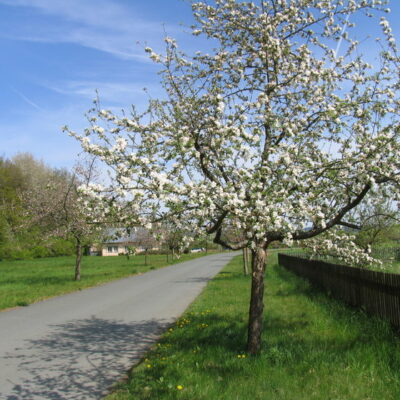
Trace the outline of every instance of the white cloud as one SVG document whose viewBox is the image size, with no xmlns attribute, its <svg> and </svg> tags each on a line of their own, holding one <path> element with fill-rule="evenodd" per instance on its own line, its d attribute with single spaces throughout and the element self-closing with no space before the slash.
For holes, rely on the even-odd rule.
<svg viewBox="0 0 400 400">
<path fill-rule="evenodd" d="M 132 21 L 136 19 L 137 15 L 132 14 L 131 8 L 124 7 L 116 2 L 102 0 L 9 0 L 0 0 L 0 3 L 16 7 L 27 7 L 37 9 L 46 14 L 56 16 L 60 16 L 64 19 L 90 26 L 98 28 L 103 28 L 120 31 L 126 31 L 132 28 Z M 148 25 L 150 22 L 136 20 L 135 24 L 142 28 Z"/>
<path fill-rule="evenodd" d="M 138 61 L 147 62 L 148 58 L 141 47 L 136 45 L 137 40 L 143 43 L 149 42 L 156 45 L 160 43 L 164 33 L 163 22 L 150 21 L 133 12 L 132 7 L 125 7 L 117 2 L 101 0 L 0 0 L 0 4 L 16 7 L 29 7 L 44 15 L 52 17 L 39 21 L 34 18 L 27 24 L 19 24 L 13 28 L 8 27 L 7 32 L 1 34 L 18 40 L 48 42 L 52 43 L 59 42 L 72 43 L 102 51 L 124 59 L 134 59 Z M 168 33 L 177 33 L 181 30 L 169 25 Z"/>
<path fill-rule="evenodd" d="M 123 108 L 128 109 L 132 103 L 140 110 L 148 104 L 148 96 L 144 89 L 145 87 L 152 97 L 163 97 L 163 91 L 161 86 L 156 84 L 146 85 L 142 83 L 117 82 L 95 81 L 68 81 L 55 84 L 44 84 L 46 88 L 63 95 L 73 96 L 81 100 L 95 100 L 97 92 L 101 102 L 107 108 L 119 109 Z"/>
</svg>

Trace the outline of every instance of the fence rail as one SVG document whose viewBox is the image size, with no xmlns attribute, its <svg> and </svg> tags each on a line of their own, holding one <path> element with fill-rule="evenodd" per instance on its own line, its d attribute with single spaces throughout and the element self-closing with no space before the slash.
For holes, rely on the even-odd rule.
<svg viewBox="0 0 400 400">
<path fill-rule="evenodd" d="M 281 253 L 278 256 L 279 264 L 291 271 L 310 280 L 311 283 L 327 291 L 334 297 L 344 301 L 352 306 L 363 308 L 367 313 L 378 316 L 387 320 L 396 328 L 400 328 L 400 275 L 369 270 L 330 263 L 318 260 L 311 260 Z"/>
</svg>

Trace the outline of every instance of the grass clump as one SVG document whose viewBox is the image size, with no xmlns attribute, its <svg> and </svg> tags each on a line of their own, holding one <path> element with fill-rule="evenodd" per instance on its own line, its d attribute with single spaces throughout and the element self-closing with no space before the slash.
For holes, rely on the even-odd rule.
<svg viewBox="0 0 400 400">
<path fill-rule="evenodd" d="M 0 310 L 18 306 L 25 306 L 46 298 L 94 286 L 118 279 L 159 268 L 179 262 L 186 261 L 206 255 L 202 253 L 195 253 L 193 254 L 183 254 L 179 260 L 171 260 L 167 262 L 166 255 L 155 255 L 147 256 L 147 265 L 144 255 L 137 255 L 129 260 L 125 257 L 83 257 L 82 264 L 82 278 L 79 282 L 73 281 L 75 257 L 59 257 L 12 261 L 0 261 Z"/>
<path fill-rule="evenodd" d="M 368 317 L 361 312 L 353 310 L 315 290 L 305 281 L 284 270 L 276 264 L 276 256 L 270 262 L 267 272 L 266 283 L 264 346 L 262 354 L 257 357 L 248 356 L 245 350 L 250 278 L 242 275 L 241 257 L 237 257 L 216 277 L 182 317 L 171 327 L 145 359 L 130 372 L 128 381 L 117 384 L 115 393 L 108 396 L 107 400 L 151 399 L 222 400 L 396 400 L 400 398 L 400 340 L 385 322 Z"/>
</svg>

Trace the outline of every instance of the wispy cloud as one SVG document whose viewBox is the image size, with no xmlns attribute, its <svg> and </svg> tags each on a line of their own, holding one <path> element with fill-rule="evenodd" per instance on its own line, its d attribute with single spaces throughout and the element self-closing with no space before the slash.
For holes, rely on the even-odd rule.
<svg viewBox="0 0 400 400">
<path fill-rule="evenodd" d="M 53 18 L 45 18 L 45 24 L 39 26 L 40 23 L 32 21 L 28 24 L 13 28 L 8 25 L 6 36 L 19 40 L 49 42 L 63 42 L 72 43 L 99 50 L 120 58 L 127 59 L 132 58 L 142 62 L 148 60 L 142 48 L 136 45 L 136 41 L 159 43 L 163 33 L 163 25 L 161 21 L 148 21 L 132 10 L 132 6 L 128 8 L 121 3 L 102 0 L 0 0 L 0 4 L 15 7 L 25 7 L 30 8 L 45 16 L 49 16 Z M 181 31 L 176 27 L 168 25 L 168 32 L 174 33 Z"/>
<path fill-rule="evenodd" d="M 120 108 L 125 108 L 132 103 L 139 107 L 147 105 L 148 97 L 144 89 L 145 85 L 147 90 L 153 96 L 157 97 L 162 95 L 161 86 L 154 83 L 147 85 L 136 83 L 123 82 L 91 81 L 67 81 L 65 82 L 53 83 L 43 85 L 47 88 L 57 93 L 65 95 L 74 96 L 84 99 L 93 100 L 98 93 L 101 101 Z"/>
</svg>

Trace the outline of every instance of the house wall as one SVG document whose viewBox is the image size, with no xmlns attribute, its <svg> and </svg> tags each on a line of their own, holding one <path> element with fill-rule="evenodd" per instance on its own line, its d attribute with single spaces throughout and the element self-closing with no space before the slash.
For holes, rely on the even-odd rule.
<svg viewBox="0 0 400 400">
<path fill-rule="evenodd" d="M 95 254 L 96 253 L 102 256 L 116 256 L 127 253 L 127 246 L 132 246 L 136 248 L 136 253 L 141 253 L 145 252 L 145 248 L 135 246 L 130 243 L 106 243 L 99 245 L 91 247 L 91 253 Z M 155 247 L 148 250 L 154 251 L 158 251 L 160 247 Z"/>
<path fill-rule="evenodd" d="M 101 255 L 104 256 L 117 256 L 120 254 L 126 254 L 125 245 L 117 244 L 104 244 L 102 247 Z"/>
</svg>

